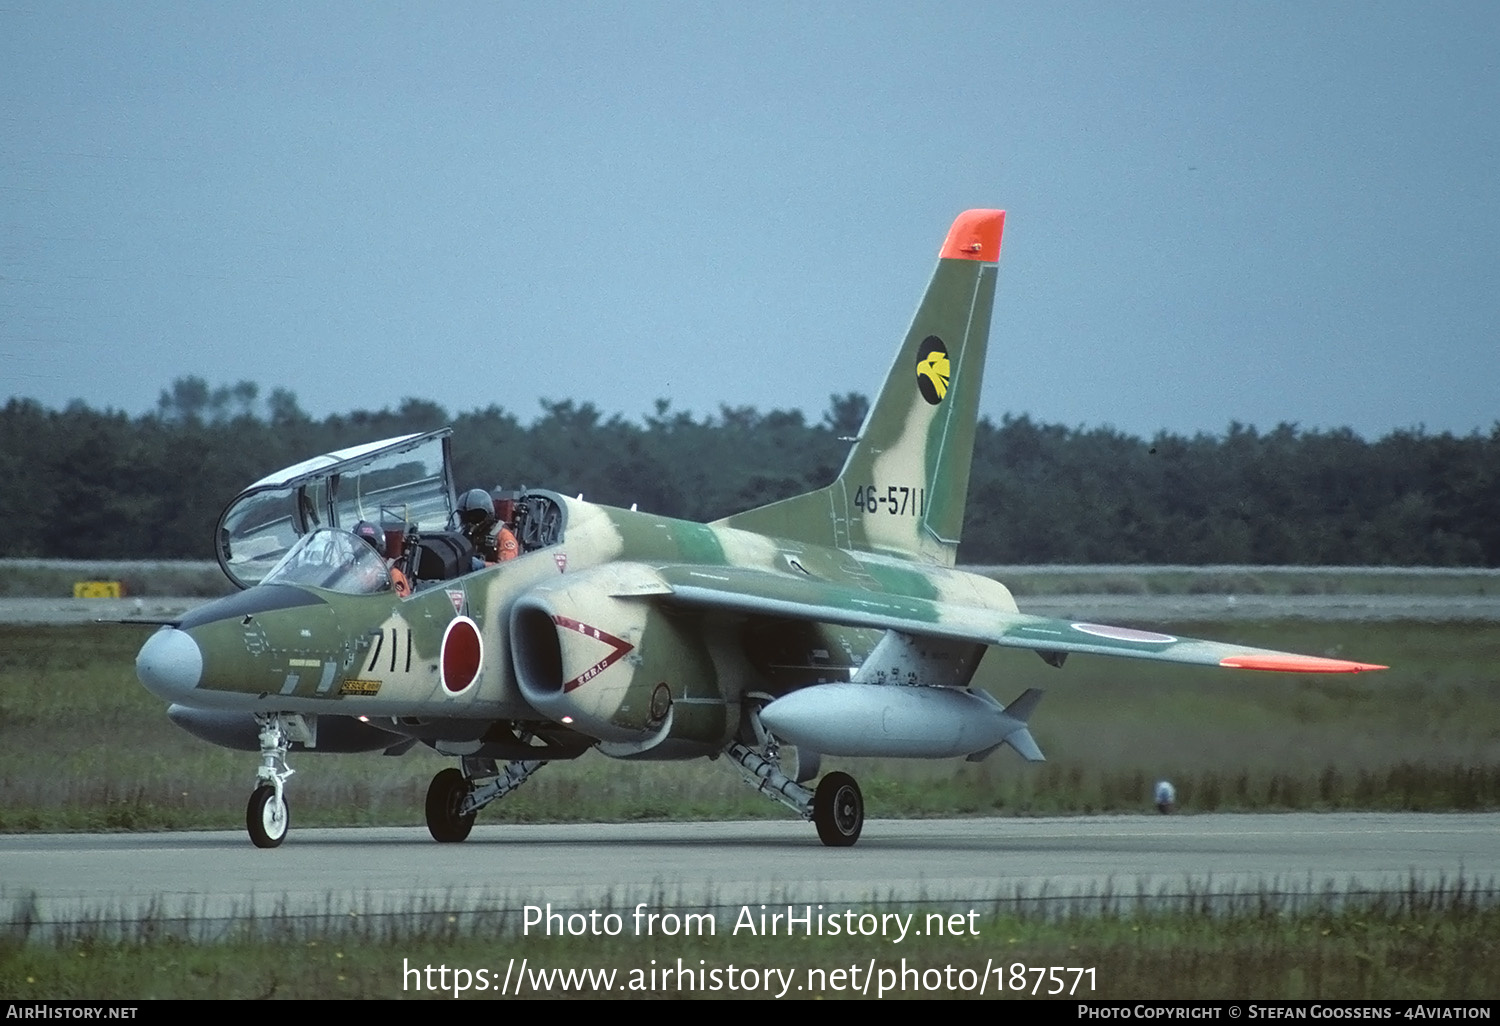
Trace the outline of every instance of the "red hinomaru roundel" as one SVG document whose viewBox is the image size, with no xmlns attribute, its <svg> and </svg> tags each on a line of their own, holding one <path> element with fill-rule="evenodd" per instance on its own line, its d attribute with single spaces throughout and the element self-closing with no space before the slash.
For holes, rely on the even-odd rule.
<svg viewBox="0 0 1500 1026">
<path fill-rule="evenodd" d="M 478 677 L 483 663 L 483 642 L 477 625 L 468 616 L 459 616 L 450 622 L 445 630 L 441 646 L 440 677 L 443 688 L 452 695 L 456 695 L 468 689 Z"/>
</svg>

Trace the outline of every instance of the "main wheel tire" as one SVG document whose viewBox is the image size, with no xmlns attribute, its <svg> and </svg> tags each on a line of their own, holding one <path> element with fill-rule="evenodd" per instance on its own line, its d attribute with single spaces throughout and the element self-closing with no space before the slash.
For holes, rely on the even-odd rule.
<svg viewBox="0 0 1500 1026">
<path fill-rule="evenodd" d="M 253 791 L 247 806 L 246 817 L 247 830 L 255 847 L 266 849 L 280 846 L 289 830 L 289 807 L 285 799 L 277 800 L 275 787 L 269 784 L 262 784 Z"/>
<path fill-rule="evenodd" d="M 864 816 L 863 799 L 859 788 L 853 777 L 841 772 L 832 772 L 821 779 L 814 794 L 813 805 L 814 820 L 820 840 L 827 846 L 840 847 L 853 846 L 861 834 Z"/>
<path fill-rule="evenodd" d="M 425 808 L 426 822 L 431 835 L 437 842 L 448 843 L 461 842 L 467 838 L 475 822 L 475 813 L 460 815 L 458 811 L 471 789 L 470 783 L 458 769 L 448 768 L 437 773 L 430 784 L 427 794 Z"/>
</svg>

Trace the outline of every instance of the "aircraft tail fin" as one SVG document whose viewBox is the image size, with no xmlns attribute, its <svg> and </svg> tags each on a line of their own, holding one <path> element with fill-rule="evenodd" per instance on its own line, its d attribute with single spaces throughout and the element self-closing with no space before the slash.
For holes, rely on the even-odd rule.
<svg viewBox="0 0 1500 1026">
<path fill-rule="evenodd" d="M 969 210 L 955 220 L 940 251 L 938 264 L 889 374 L 868 413 L 838 478 L 830 486 L 721 520 L 720 525 L 818 544 L 883 553 L 945 566 L 954 566 L 963 521 L 1004 221 L 1003 210 Z"/>
</svg>

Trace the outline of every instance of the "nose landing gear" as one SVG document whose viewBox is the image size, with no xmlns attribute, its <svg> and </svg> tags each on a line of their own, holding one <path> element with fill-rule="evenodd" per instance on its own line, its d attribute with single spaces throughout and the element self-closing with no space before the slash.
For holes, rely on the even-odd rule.
<svg viewBox="0 0 1500 1026">
<path fill-rule="evenodd" d="M 246 810 L 246 825 L 252 843 L 259 848 L 276 848 L 283 842 L 289 829 L 289 808 L 285 794 L 285 782 L 295 772 L 287 765 L 286 758 L 290 742 L 288 726 L 280 715 L 258 716 L 261 763 L 257 773 L 258 785 L 251 794 Z"/>
<path fill-rule="evenodd" d="M 246 814 L 247 829 L 254 846 L 261 848 L 273 848 L 279 846 L 285 838 L 289 828 L 289 811 L 284 795 L 278 793 L 278 788 L 269 784 L 262 784 L 253 791 L 248 804 Z"/>
</svg>

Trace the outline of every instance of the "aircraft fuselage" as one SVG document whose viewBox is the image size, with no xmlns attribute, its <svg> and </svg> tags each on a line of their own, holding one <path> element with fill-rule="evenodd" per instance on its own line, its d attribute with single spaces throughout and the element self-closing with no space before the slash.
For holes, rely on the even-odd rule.
<svg viewBox="0 0 1500 1026">
<path fill-rule="evenodd" d="M 881 637 L 878 631 L 802 622 L 775 629 L 724 621 L 654 601 L 671 596 L 654 571 L 665 566 L 712 583 L 721 571 L 753 570 L 798 584 L 810 578 L 845 588 L 1016 608 L 1004 586 L 959 571 L 792 541 L 554 496 L 566 518 L 561 542 L 446 581 L 428 582 L 407 598 L 388 590 L 359 596 L 307 586 L 263 584 L 198 608 L 148 641 L 138 660 L 139 675 L 153 693 L 176 705 L 208 709 L 362 717 L 405 735 L 430 735 L 436 721 L 451 721 L 445 740 L 472 740 L 492 721 L 558 720 L 604 742 L 637 743 L 650 739 L 666 704 L 675 707 L 676 732 L 697 754 L 720 747 L 738 728 L 738 703 L 748 691 L 775 696 L 808 684 L 848 679 Z M 479 650 L 470 674 L 454 635 L 457 621 L 472 623 Z"/>
</svg>

